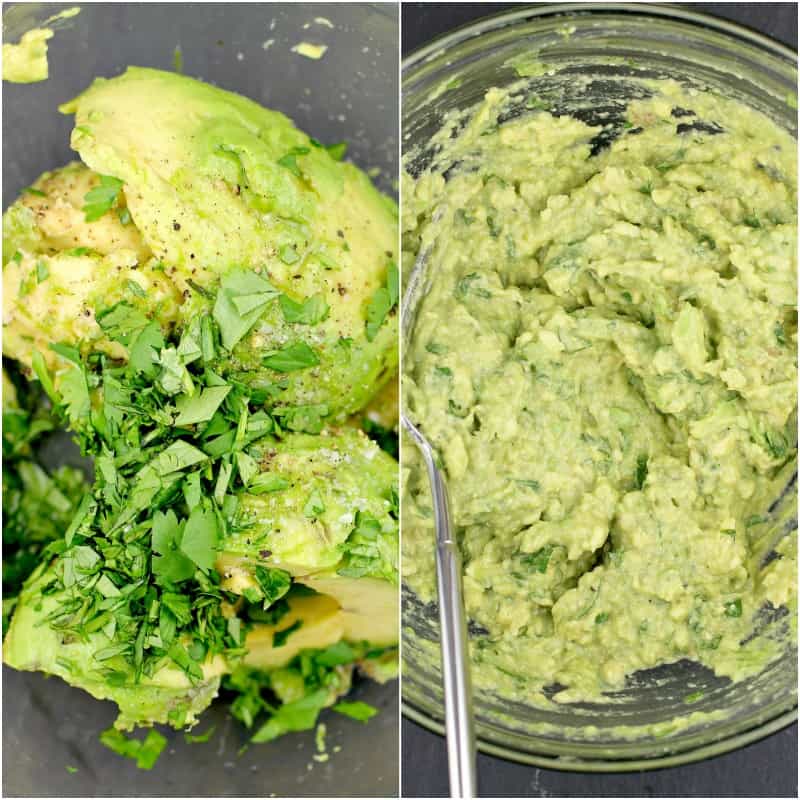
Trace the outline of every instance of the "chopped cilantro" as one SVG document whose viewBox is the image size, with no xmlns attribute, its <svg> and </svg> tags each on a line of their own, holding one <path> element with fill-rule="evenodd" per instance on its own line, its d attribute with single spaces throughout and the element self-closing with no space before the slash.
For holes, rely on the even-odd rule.
<svg viewBox="0 0 800 800">
<path fill-rule="evenodd" d="M 49 277 L 49 268 L 46 262 L 42 260 L 39 260 L 36 266 L 37 282 L 41 283 Z"/>
<path fill-rule="evenodd" d="M 732 618 L 738 618 L 742 616 L 742 603 L 741 598 L 736 598 L 735 600 L 726 602 L 724 606 L 725 610 L 725 615 Z"/>
<path fill-rule="evenodd" d="M 84 197 L 85 204 L 82 209 L 87 223 L 98 220 L 108 212 L 118 200 L 119 194 L 123 186 L 123 181 L 111 176 L 100 175 L 100 185 L 91 189 Z"/>
<path fill-rule="evenodd" d="M 544 574 L 547 570 L 550 559 L 555 548 L 553 545 L 546 545 L 533 553 L 524 555 L 519 559 L 521 563 L 532 568 L 538 572 Z"/>
<path fill-rule="evenodd" d="M 321 294 L 314 295 L 301 302 L 296 302 L 283 293 L 279 298 L 279 302 L 285 321 L 292 324 L 315 325 L 325 320 L 329 313 L 329 307 Z"/>
<path fill-rule="evenodd" d="M 279 165 L 287 169 L 298 178 L 302 178 L 302 173 L 297 163 L 297 157 L 309 154 L 311 150 L 307 147 L 301 146 L 297 146 L 292 148 L 283 156 L 277 161 Z"/>
<path fill-rule="evenodd" d="M 290 635 L 301 628 L 303 623 L 301 619 L 298 619 L 286 628 L 275 632 L 273 635 L 273 646 L 275 648 L 284 646 Z"/>
<path fill-rule="evenodd" d="M 184 740 L 188 743 L 192 744 L 197 743 L 208 743 L 215 732 L 217 726 L 213 725 L 201 734 L 191 734 L 187 732 L 184 733 Z"/>
<path fill-rule="evenodd" d="M 346 153 L 348 145 L 343 141 L 327 146 L 326 149 L 329 155 L 336 161 L 342 161 Z"/>
<path fill-rule="evenodd" d="M 278 351 L 274 351 L 264 356 L 262 360 L 263 365 L 278 372 L 291 372 L 309 368 L 320 364 L 319 358 L 313 349 L 306 342 L 299 341 L 285 347 Z"/>
<path fill-rule="evenodd" d="M 119 755 L 135 760 L 137 767 L 147 770 L 152 769 L 167 743 L 167 739 L 157 731 L 153 729 L 149 730 L 144 740 L 140 740 L 132 737 L 128 738 L 120 731 L 111 727 L 100 735 L 100 742 L 108 748 Z"/>
<path fill-rule="evenodd" d="M 366 722 L 377 714 L 378 710 L 375 707 L 361 701 L 341 701 L 334 705 L 332 710 L 358 721 L 362 722 Z"/>
<path fill-rule="evenodd" d="M 396 265 L 392 261 L 387 268 L 387 285 L 378 289 L 373 295 L 367 307 L 366 338 L 372 342 L 377 336 L 379 330 L 387 316 L 397 304 L 399 297 L 399 273 Z"/>
</svg>

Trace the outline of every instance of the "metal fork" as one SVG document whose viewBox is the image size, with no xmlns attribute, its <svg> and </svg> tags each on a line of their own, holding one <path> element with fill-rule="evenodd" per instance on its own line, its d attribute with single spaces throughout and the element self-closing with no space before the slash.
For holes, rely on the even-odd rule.
<svg viewBox="0 0 800 800">
<path fill-rule="evenodd" d="M 442 668 L 446 734 L 450 788 L 450 796 L 454 798 L 471 798 L 477 795 L 476 757 L 472 705 L 472 701 L 466 621 L 463 602 L 461 557 L 458 545 L 452 535 L 449 499 L 444 477 L 437 466 L 433 448 L 425 437 L 401 408 L 401 423 L 413 438 L 426 464 L 432 495 L 436 533 L 436 560 L 441 639 Z M 416 309 L 415 301 L 421 292 L 422 270 L 430 249 L 426 247 L 417 258 L 403 303 L 403 331 L 405 340 L 409 340 Z"/>
</svg>

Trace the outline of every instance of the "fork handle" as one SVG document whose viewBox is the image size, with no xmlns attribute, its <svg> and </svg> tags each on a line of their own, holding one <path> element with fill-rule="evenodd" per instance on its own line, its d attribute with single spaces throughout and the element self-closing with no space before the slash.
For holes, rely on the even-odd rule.
<svg viewBox="0 0 800 800">
<path fill-rule="evenodd" d="M 467 632 L 463 601 L 461 557 L 458 545 L 452 536 L 448 492 L 440 472 L 433 464 L 429 465 L 437 537 L 436 558 L 441 637 L 442 667 L 450 791 L 451 798 L 472 798 L 477 795 L 476 760 L 472 707 L 472 697 Z"/>
</svg>

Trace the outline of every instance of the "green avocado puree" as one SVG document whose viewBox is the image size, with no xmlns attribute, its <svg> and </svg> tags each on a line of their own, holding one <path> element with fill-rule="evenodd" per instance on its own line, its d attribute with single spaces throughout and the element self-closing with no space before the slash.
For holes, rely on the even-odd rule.
<svg viewBox="0 0 800 800">
<path fill-rule="evenodd" d="M 600 128 L 537 107 L 498 125 L 509 103 L 509 92 L 492 88 L 479 106 L 434 137 L 433 162 L 404 186 L 405 270 L 425 248 L 428 283 L 404 357 L 403 389 L 408 409 L 438 452 L 449 482 L 454 520 L 464 557 L 464 584 L 476 688 L 533 703 L 555 691 L 555 701 L 593 700 L 622 687 L 634 672 L 689 658 L 734 681 L 758 672 L 783 650 L 794 631 L 796 574 L 796 536 L 767 511 L 796 468 L 796 142 L 765 116 L 729 99 L 660 81 L 627 106 L 627 120 Z M 435 598 L 433 524 L 426 473 L 410 442 L 404 450 L 403 580 L 422 601 Z M 756 617 L 765 606 L 783 610 L 783 621 L 752 638 Z M 597 146 L 601 131 L 613 142 Z"/>
</svg>

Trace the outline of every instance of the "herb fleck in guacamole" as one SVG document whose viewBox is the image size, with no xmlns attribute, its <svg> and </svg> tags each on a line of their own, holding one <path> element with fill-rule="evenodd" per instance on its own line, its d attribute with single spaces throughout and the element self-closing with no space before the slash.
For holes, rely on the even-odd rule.
<svg viewBox="0 0 800 800">
<path fill-rule="evenodd" d="M 647 85 L 644 98 L 629 103 L 626 121 L 593 128 L 570 116 L 553 116 L 536 103 L 521 115 L 508 115 L 509 94 L 493 88 L 467 122 L 456 120 L 435 138 L 433 162 L 405 187 L 404 220 L 407 268 L 425 247 L 429 283 L 406 351 L 404 383 L 408 407 L 440 454 L 449 481 L 454 519 L 464 556 L 464 583 L 477 688 L 535 702 L 545 687 L 559 686 L 555 700 L 593 699 L 623 686 L 634 672 L 687 658 L 735 680 L 758 671 L 787 643 L 786 609 L 794 609 L 796 543 L 767 512 L 796 467 L 796 141 L 765 117 L 735 102 L 666 83 Z M 435 597 L 432 517 L 425 470 L 410 443 L 406 448 L 403 512 L 404 580 L 422 601 Z M 767 607 L 777 621 L 755 637 Z"/>
</svg>

